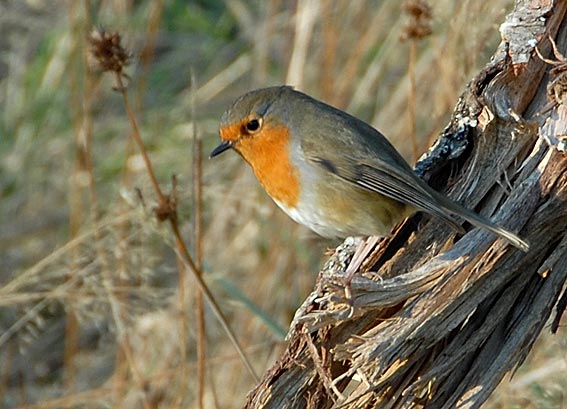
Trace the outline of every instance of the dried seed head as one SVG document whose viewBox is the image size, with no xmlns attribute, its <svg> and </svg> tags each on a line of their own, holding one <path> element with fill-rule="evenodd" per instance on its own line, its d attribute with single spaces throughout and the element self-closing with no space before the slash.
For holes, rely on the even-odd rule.
<svg viewBox="0 0 567 409">
<path fill-rule="evenodd" d="M 99 29 L 94 29 L 89 36 L 90 50 L 90 55 L 97 67 L 104 72 L 111 71 L 119 74 L 123 74 L 123 70 L 130 62 L 131 54 L 121 45 L 121 38 L 120 34 L 116 32 L 112 33 Z"/>
<path fill-rule="evenodd" d="M 408 23 L 404 27 L 402 31 L 401 38 L 402 40 L 415 39 L 420 39 L 430 35 L 432 32 L 431 24 L 432 16 L 431 8 L 426 0 L 406 0 L 403 4 L 403 11 L 408 15 L 409 19 Z"/>
<path fill-rule="evenodd" d="M 432 17 L 431 8 L 429 4 L 424 0 L 409 0 L 404 2 L 402 6 L 405 13 L 412 17 L 412 18 L 430 20 Z"/>
</svg>

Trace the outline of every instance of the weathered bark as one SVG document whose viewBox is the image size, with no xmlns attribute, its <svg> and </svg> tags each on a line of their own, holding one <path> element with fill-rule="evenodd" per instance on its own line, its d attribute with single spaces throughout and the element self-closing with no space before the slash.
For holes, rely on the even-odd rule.
<svg viewBox="0 0 567 409">
<path fill-rule="evenodd" d="M 561 295 L 567 276 L 567 159 L 560 149 L 559 136 L 567 134 L 567 111 L 562 101 L 562 72 L 548 73 L 550 66 L 536 55 L 536 45 L 544 56 L 554 59 L 549 38 L 555 38 L 560 51 L 567 48 L 567 26 L 565 22 L 566 1 L 519 1 L 500 29 L 504 39 L 492 60 L 470 83 L 458 103 L 450 124 L 426 157 L 418 164 L 417 171 L 434 185 L 447 191 L 450 196 L 513 230 L 531 243 L 530 251 L 525 254 L 482 230 L 473 229 L 461 238 L 437 220 L 418 215 L 407 221 L 392 237 L 379 243 L 353 280 L 350 304 L 345 298 L 342 280 L 357 240 L 347 239 L 321 270 L 315 289 L 296 314 L 284 354 L 249 395 L 246 407 L 279 408 L 371 407 L 392 408 L 428 406 L 437 408 L 478 407 L 483 403 L 506 373 L 521 364 L 557 304 L 556 323 L 566 305 L 565 294 Z M 550 105 L 546 86 L 552 82 L 557 99 Z"/>
</svg>

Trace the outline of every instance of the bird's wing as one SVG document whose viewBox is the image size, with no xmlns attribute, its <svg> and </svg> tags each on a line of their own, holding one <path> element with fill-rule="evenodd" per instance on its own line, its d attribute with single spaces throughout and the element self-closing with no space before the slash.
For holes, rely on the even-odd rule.
<svg viewBox="0 0 567 409">
<path fill-rule="evenodd" d="M 303 138 L 300 146 L 308 161 L 343 180 L 364 189 L 374 192 L 415 207 L 440 218 L 459 232 L 465 232 L 456 215 L 477 226 L 482 227 L 504 238 L 517 247 L 527 252 L 529 244 L 513 233 L 451 200 L 434 190 L 416 175 L 408 164 L 382 134 L 367 124 L 341 111 L 331 108 L 323 110 L 316 107 L 309 118 L 317 123 L 312 123 L 310 138 Z M 326 115 L 333 120 L 325 120 Z"/>
<path fill-rule="evenodd" d="M 308 156 L 310 161 L 321 166 L 343 180 L 359 187 L 388 197 L 427 212 L 440 218 L 460 232 L 465 232 L 454 216 L 443 208 L 430 188 L 414 174 L 409 166 L 405 169 L 378 159 L 374 159 L 370 163 L 352 158 L 343 158 L 334 161 L 330 159 L 317 156 Z"/>
</svg>

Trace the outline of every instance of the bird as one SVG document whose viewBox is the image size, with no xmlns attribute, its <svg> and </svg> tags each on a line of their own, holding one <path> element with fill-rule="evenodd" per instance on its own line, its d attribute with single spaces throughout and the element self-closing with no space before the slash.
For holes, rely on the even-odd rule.
<svg viewBox="0 0 567 409">
<path fill-rule="evenodd" d="M 209 153 L 211 159 L 231 149 L 237 152 L 251 167 L 256 177 L 267 193 L 288 216 L 321 236 L 329 238 L 344 238 L 350 236 L 390 236 L 394 227 L 407 217 L 418 211 L 423 211 L 440 219 L 459 232 L 464 233 L 461 218 L 498 236 L 524 252 L 528 251 L 529 244 L 511 231 L 464 207 L 435 190 L 419 177 L 384 135 L 367 123 L 347 113 L 286 85 L 251 90 L 237 98 L 221 117 L 219 129 L 221 143 Z"/>
</svg>

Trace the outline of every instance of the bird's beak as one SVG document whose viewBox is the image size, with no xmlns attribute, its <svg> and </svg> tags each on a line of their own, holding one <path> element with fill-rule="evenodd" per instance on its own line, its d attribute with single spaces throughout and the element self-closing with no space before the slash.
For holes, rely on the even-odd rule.
<svg viewBox="0 0 567 409">
<path fill-rule="evenodd" d="M 215 147 L 211 153 L 210 152 L 209 158 L 212 158 L 216 156 L 233 147 L 233 142 L 228 140 L 221 142 L 216 148 Z"/>
</svg>

